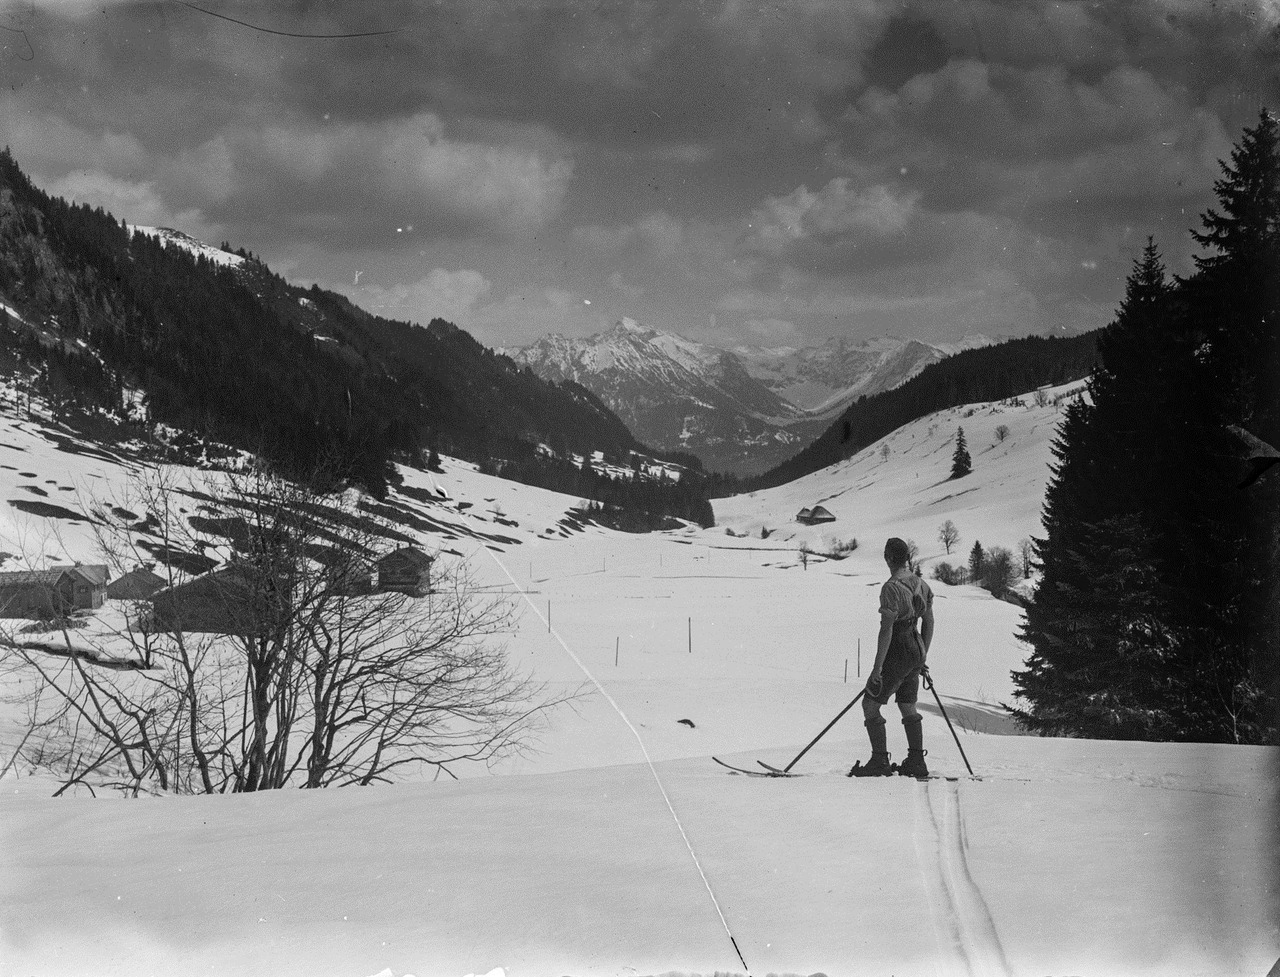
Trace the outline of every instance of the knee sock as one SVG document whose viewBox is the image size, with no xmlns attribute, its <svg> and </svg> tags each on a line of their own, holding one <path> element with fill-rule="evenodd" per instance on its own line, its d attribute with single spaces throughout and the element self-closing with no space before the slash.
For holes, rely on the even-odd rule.
<svg viewBox="0 0 1280 977">
<path fill-rule="evenodd" d="M 902 717 L 902 721 L 908 744 L 908 753 L 920 753 L 923 749 L 922 719 L 920 715 Z"/>
<path fill-rule="evenodd" d="M 873 755 L 887 753 L 886 721 L 882 716 L 864 721 L 870 741 Z"/>
</svg>

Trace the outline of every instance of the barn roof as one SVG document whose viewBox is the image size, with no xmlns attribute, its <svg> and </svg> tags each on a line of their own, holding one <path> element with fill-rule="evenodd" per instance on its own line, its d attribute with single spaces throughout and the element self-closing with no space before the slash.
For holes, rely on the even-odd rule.
<svg viewBox="0 0 1280 977">
<path fill-rule="evenodd" d="M 68 568 L 64 567 L 57 567 L 44 570 L 33 570 L 0 572 L 0 588 L 20 587 L 24 586 L 37 585 L 51 586 L 56 585 Z"/>
<path fill-rule="evenodd" d="M 79 575 L 94 586 L 105 586 L 109 578 L 109 572 L 107 566 L 103 565 L 83 564 L 75 564 L 73 565 L 57 565 L 50 568 L 52 570 L 66 571 Z"/>
</svg>

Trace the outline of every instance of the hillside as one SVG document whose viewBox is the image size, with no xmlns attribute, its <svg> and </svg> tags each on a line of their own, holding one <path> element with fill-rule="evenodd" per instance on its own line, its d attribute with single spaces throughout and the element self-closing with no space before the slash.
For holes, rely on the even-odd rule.
<svg viewBox="0 0 1280 977">
<path fill-rule="evenodd" d="M 591 393 L 573 384 L 548 384 L 480 345 L 458 328 L 438 318 L 425 327 L 371 316 L 334 293 L 290 285 L 247 252 L 209 248 L 176 232 L 123 226 L 109 214 L 51 198 L 30 183 L 7 152 L 0 156 L 0 299 L 14 314 L 5 316 L 6 342 L 28 365 L 38 364 L 42 391 L 60 408 L 90 415 L 144 402 L 146 418 L 267 456 L 294 474 L 310 473 L 322 464 L 378 493 L 393 474 L 392 459 L 407 460 L 431 448 L 474 460 L 534 457 L 539 443 L 556 444 L 562 451 L 623 453 L 641 447 L 616 417 Z"/>
<path fill-rule="evenodd" d="M 744 483 L 746 488 L 761 488 L 783 484 L 841 461 L 910 422 L 932 413 L 980 401 L 1001 401 L 1024 392 L 1085 379 L 1097 364 L 1097 341 L 1101 330 L 1071 337 L 1025 337 L 987 347 L 964 350 L 924 368 L 919 374 L 895 389 L 856 400 L 811 444 L 776 467 Z"/>
<path fill-rule="evenodd" d="M 833 467 L 790 484 L 716 503 L 722 527 L 633 536 L 562 520 L 577 500 L 493 478 L 446 456 L 439 476 L 407 468 L 387 499 L 402 531 L 449 559 L 468 558 L 484 587 L 507 593 L 525 612 L 506 644 L 510 662 L 558 688 L 592 681 L 596 695 L 555 715 L 536 751 L 492 767 L 451 765 L 456 777 L 377 787 L 123 801 L 79 790 L 50 799 L 55 783 L 24 750 L 3 774 L 0 796 L 0 955 L 13 972 L 116 975 L 273 972 L 281 977 L 459 977 L 463 975 L 787 973 L 1024 973 L 1258 975 L 1280 954 L 1273 844 L 1265 828 L 1276 801 L 1272 749 L 1014 737 L 998 706 L 1026 649 L 1015 639 L 1021 610 L 972 587 L 934 584 L 939 627 L 931 664 L 939 693 L 980 781 L 971 780 L 931 698 L 924 700 L 930 766 L 958 782 L 853 782 L 842 774 L 867 748 L 859 722 L 846 717 L 786 780 L 734 776 L 709 760 L 788 762 L 856 692 L 857 642 L 874 638 L 882 535 L 915 537 L 929 564 L 944 557 L 929 531 L 946 516 L 970 539 L 1011 543 L 1034 528 L 1059 411 L 1022 397 L 1022 405 L 976 404 L 926 417 Z M 0 491 L 10 502 L 32 499 L 72 509 L 88 486 L 106 492 L 138 463 L 71 436 L 48 419 L 15 417 L 10 397 L 0 417 Z M 10 530 L 52 560 L 92 557 L 89 526 L 63 519 L 54 523 L 10 505 Z M 15 756 L 28 679 L 7 670 L 0 722 L 6 762 Z M 940 480 L 953 425 L 964 424 L 974 454 L 974 473 L 954 484 Z M 801 541 L 820 549 L 827 535 L 861 542 L 844 560 L 799 560 Z M 824 528 L 793 523 L 794 507 L 822 500 L 839 518 Z M 869 900 L 867 879 L 896 880 Z M 990 443 L 1000 423 L 1011 429 L 1004 442 Z"/>
</svg>

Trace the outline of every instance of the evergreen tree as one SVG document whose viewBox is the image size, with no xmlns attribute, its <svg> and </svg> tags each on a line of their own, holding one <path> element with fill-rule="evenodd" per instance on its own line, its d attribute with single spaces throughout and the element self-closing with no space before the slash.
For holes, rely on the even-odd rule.
<svg viewBox="0 0 1280 977">
<path fill-rule="evenodd" d="M 1193 449 L 1206 474 L 1188 495 L 1199 516 L 1189 541 L 1204 556 L 1195 584 L 1204 600 L 1187 624 L 1204 639 L 1204 652 L 1188 663 L 1219 708 L 1213 719 L 1223 738 L 1256 740 L 1265 728 L 1274 742 L 1280 718 L 1277 714 L 1280 635 L 1280 478 L 1270 475 L 1244 491 L 1235 490 L 1242 469 L 1240 445 L 1228 429 L 1235 425 L 1273 444 L 1280 443 L 1280 134 L 1275 117 L 1263 110 L 1255 127 L 1246 129 L 1214 187 L 1220 207 L 1202 215 L 1203 230 L 1194 236 L 1210 253 L 1197 258 L 1197 273 L 1187 284 L 1190 340 L 1196 342 L 1197 367 L 1185 388 L 1189 402 L 1179 416 L 1197 438 Z"/>
<path fill-rule="evenodd" d="M 951 474 L 951 479 L 960 478 L 972 472 L 972 464 L 962 427 L 957 427 L 956 444 L 953 454 Z"/>
<path fill-rule="evenodd" d="M 1091 399 L 1069 406 L 1054 450 L 1056 460 L 1042 518 L 1047 535 L 1034 541 L 1043 575 L 1022 634 L 1034 648 L 1024 671 L 1014 673 L 1016 693 L 1028 706 L 1014 713 L 1033 730 L 1105 737 L 1264 742 L 1275 738 L 1275 716 L 1268 713 L 1264 691 L 1276 676 L 1275 583 L 1277 485 L 1252 495 L 1234 489 L 1241 467 L 1228 425 L 1266 430 L 1278 407 L 1270 380 L 1280 313 L 1280 170 L 1274 121 L 1264 114 L 1257 128 L 1247 131 L 1216 187 L 1222 211 L 1208 211 L 1198 241 L 1217 252 L 1198 259 L 1196 276 L 1171 285 L 1151 241 L 1136 263 L 1116 318 L 1097 343 L 1101 361 L 1090 381 Z"/>
<path fill-rule="evenodd" d="M 969 579 L 974 582 L 978 581 L 982 578 L 985 562 L 985 554 L 980 541 L 975 541 L 970 553 L 969 560 Z"/>
</svg>

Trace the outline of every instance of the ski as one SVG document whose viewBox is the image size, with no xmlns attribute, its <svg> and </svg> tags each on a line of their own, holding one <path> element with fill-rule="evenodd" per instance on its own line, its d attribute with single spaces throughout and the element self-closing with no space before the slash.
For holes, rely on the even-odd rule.
<svg viewBox="0 0 1280 977">
<path fill-rule="evenodd" d="M 712 759 L 718 764 L 735 773 L 753 777 L 786 777 L 790 778 L 808 776 L 804 774 L 789 772 L 759 760 L 755 760 L 761 769 L 753 769 L 736 766 L 713 756 Z M 964 777 L 956 775 L 930 774 L 923 777 L 915 777 L 909 778 L 925 783 L 932 780 L 937 780 L 951 782 L 957 782 L 963 779 L 982 780 L 980 776 Z M 901 775 L 896 772 L 884 778 L 860 778 L 863 779 L 895 779 Z"/>
<path fill-rule="evenodd" d="M 757 759 L 757 764 L 775 776 L 792 776 L 789 771 L 778 768 Z"/>
<path fill-rule="evenodd" d="M 795 774 L 785 773 L 780 771 L 774 772 L 767 770 L 756 770 L 735 766 L 713 756 L 712 759 L 717 763 L 733 772 L 754 777 L 770 777 L 770 778 L 783 776 L 787 777 L 800 776 Z"/>
</svg>

